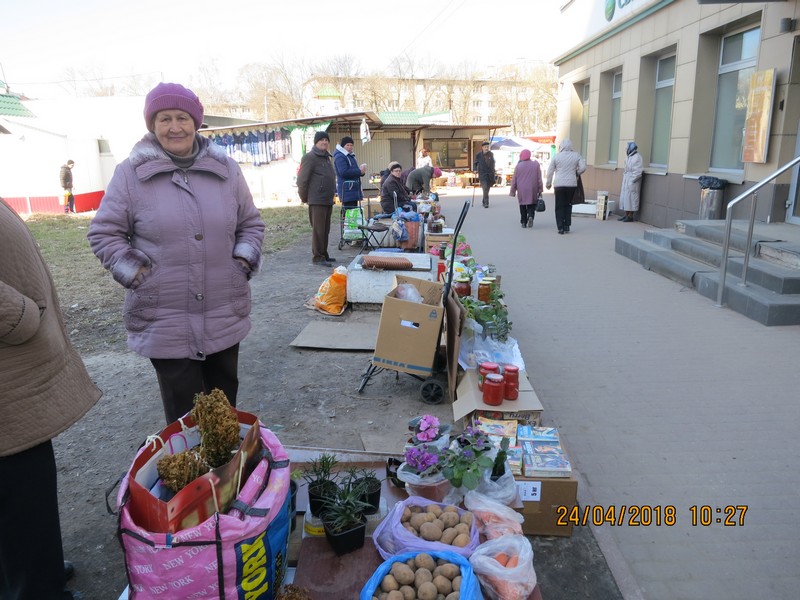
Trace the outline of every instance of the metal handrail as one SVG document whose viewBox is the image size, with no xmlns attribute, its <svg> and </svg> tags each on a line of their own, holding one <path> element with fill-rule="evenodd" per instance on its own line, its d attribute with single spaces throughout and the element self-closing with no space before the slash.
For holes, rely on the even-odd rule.
<svg viewBox="0 0 800 600">
<path fill-rule="evenodd" d="M 723 307 L 730 240 L 732 228 L 732 208 L 741 201 L 752 195 L 753 199 L 751 206 L 744 260 L 741 285 L 746 286 L 747 271 L 749 264 L 750 249 L 754 228 L 757 199 L 757 192 L 771 181 L 800 163 L 800 155 L 732 200 L 727 205 L 725 235 L 723 243 L 723 251 L 717 299 L 717 307 Z"/>
</svg>

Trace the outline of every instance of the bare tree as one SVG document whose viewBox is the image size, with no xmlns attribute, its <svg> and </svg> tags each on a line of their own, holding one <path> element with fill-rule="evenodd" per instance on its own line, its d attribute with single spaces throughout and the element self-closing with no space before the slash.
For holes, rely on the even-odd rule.
<svg viewBox="0 0 800 600">
<path fill-rule="evenodd" d="M 513 66 L 504 67 L 499 74 L 499 78 L 487 82 L 493 89 L 493 101 L 495 106 L 491 118 L 496 121 L 510 123 L 513 135 L 518 135 L 555 128 L 557 79 L 552 68 L 543 64 L 532 68 Z"/>
</svg>

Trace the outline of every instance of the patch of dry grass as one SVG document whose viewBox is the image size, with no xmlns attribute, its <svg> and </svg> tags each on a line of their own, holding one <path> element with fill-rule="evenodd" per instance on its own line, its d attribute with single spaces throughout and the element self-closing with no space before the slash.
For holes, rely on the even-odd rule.
<svg viewBox="0 0 800 600">
<path fill-rule="evenodd" d="M 122 321 L 122 307 L 125 291 L 101 265 L 90 249 L 86 237 L 90 221 L 89 217 L 77 215 L 54 215 L 36 214 L 26 222 L 38 243 L 55 282 L 69 334 L 74 345 L 82 353 L 101 351 L 121 351 L 125 349 L 126 334 Z M 266 226 L 263 254 L 270 254 L 288 247 L 311 230 L 305 206 L 261 209 Z M 333 211 L 337 219 L 339 212 Z"/>
</svg>

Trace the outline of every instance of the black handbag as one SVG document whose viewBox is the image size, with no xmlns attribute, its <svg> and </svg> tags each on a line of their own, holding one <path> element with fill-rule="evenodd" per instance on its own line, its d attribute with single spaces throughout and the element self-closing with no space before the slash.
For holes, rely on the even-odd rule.
<svg viewBox="0 0 800 600">
<path fill-rule="evenodd" d="M 585 195 L 583 186 L 582 181 L 580 175 L 577 175 L 577 184 L 574 195 L 571 202 L 572 205 L 581 204 L 585 204 Z"/>
<path fill-rule="evenodd" d="M 539 194 L 536 205 L 535 211 L 538 212 L 544 212 L 546 209 L 546 205 L 544 200 L 541 194 Z"/>
</svg>

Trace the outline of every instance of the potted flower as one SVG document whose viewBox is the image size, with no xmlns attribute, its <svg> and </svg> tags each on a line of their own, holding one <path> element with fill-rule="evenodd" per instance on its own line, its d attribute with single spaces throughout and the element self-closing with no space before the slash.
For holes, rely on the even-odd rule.
<svg viewBox="0 0 800 600">
<path fill-rule="evenodd" d="M 339 463 L 335 454 L 321 453 L 318 457 L 314 458 L 303 470 L 302 475 L 303 479 L 307 482 L 309 503 L 309 510 L 312 516 L 319 517 L 323 504 L 323 499 L 334 495 L 338 488 L 336 480 L 338 475 L 332 470 Z"/>
<path fill-rule="evenodd" d="M 302 475 L 302 470 L 292 470 L 290 476 L 290 519 L 291 531 L 294 531 L 296 527 L 296 503 L 298 486 L 297 481 Z"/>
<path fill-rule="evenodd" d="M 360 491 L 359 499 L 370 507 L 364 510 L 364 514 L 368 515 L 378 513 L 380 506 L 380 502 L 382 482 L 378 477 L 373 470 L 354 466 L 347 469 L 347 474 L 342 486 L 350 486 Z"/>
<path fill-rule="evenodd" d="M 439 502 L 443 501 L 452 486 L 442 473 L 443 461 L 442 462 L 443 452 L 438 448 L 427 443 L 415 446 L 407 446 L 405 452 L 405 461 L 398 469 L 397 474 L 398 478 L 406 483 L 406 488 L 409 494 L 423 497 Z"/>
<path fill-rule="evenodd" d="M 408 443 L 412 445 L 429 444 L 443 450 L 447 447 L 449 440 L 450 425 L 442 425 L 437 417 L 432 415 L 423 415 L 414 418 L 409 421 L 409 428 L 412 432 L 412 436 Z"/>
<path fill-rule="evenodd" d="M 445 478 L 456 488 L 464 487 L 470 490 L 476 489 L 481 479 L 483 472 L 493 467 L 494 461 L 489 455 L 492 449 L 492 445 L 487 435 L 475 427 L 467 427 L 463 433 L 457 437 L 445 453 L 442 471 Z"/>
<path fill-rule="evenodd" d="M 335 493 L 323 499 L 323 507 L 320 517 L 322 521 L 326 537 L 338 556 L 355 550 L 363 546 L 366 533 L 366 518 L 363 511 L 369 509 L 369 505 L 360 499 L 362 489 L 360 487 L 347 484 L 337 488 Z"/>
</svg>

